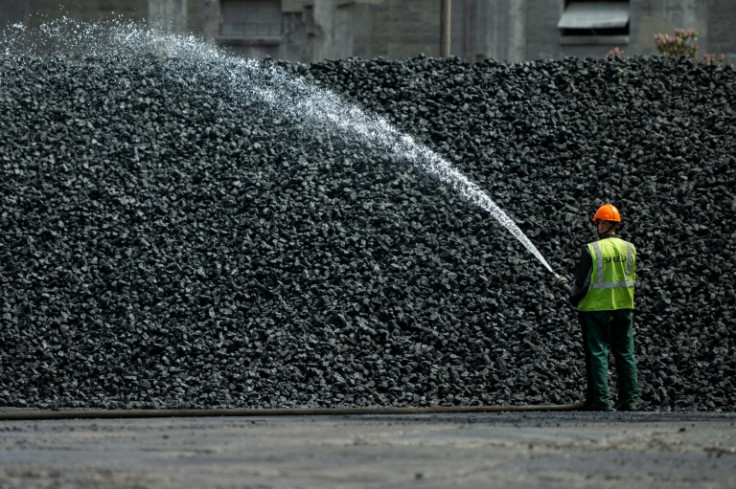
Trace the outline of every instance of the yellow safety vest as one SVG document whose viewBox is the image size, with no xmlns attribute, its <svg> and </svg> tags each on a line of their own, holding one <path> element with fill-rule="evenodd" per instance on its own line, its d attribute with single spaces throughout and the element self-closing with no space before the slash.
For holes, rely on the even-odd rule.
<svg viewBox="0 0 736 489">
<path fill-rule="evenodd" d="M 592 258 L 592 265 L 588 291 L 576 308 L 581 311 L 602 311 L 634 308 L 634 292 L 636 279 L 635 272 L 636 251 L 633 244 L 616 237 L 609 237 L 586 245 Z"/>
</svg>

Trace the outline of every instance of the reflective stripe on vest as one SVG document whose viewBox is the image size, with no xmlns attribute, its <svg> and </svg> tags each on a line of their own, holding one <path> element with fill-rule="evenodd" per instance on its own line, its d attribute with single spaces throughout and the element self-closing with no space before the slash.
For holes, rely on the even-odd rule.
<svg viewBox="0 0 736 489">
<path fill-rule="evenodd" d="M 605 282 L 602 252 L 598 241 L 591 244 L 596 255 L 596 265 L 597 282 L 590 284 L 590 289 L 607 289 L 621 287 L 635 287 L 635 280 L 632 279 L 632 275 L 634 264 L 634 248 L 631 243 L 625 242 L 627 247 L 627 262 L 626 281 Z"/>
<path fill-rule="evenodd" d="M 633 245 L 619 238 L 611 237 L 586 245 L 591 256 L 592 266 L 588 291 L 578 305 L 578 310 L 585 311 L 596 311 L 626 309 L 634 309 L 634 293 L 636 278 L 635 273 L 636 251 Z"/>
</svg>

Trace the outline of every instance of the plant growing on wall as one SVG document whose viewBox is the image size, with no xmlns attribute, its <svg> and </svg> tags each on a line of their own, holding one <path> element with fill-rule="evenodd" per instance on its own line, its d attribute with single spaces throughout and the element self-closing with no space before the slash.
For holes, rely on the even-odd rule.
<svg viewBox="0 0 736 489">
<path fill-rule="evenodd" d="M 721 64 L 725 64 L 726 60 L 725 54 L 723 53 L 717 56 L 716 54 L 712 53 L 707 53 L 709 54 L 704 54 L 703 57 L 705 62 L 711 64 L 719 63 Z"/>
<path fill-rule="evenodd" d="M 683 29 L 675 28 L 674 32 L 674 36 L 667 34 L 659 33 L 655 34 L 654 38 L 657 49 L 662 55 L 674 57 L 683 57 L 693 59 L 697 56 L 698 47 L 697 42 L 699 33 L 694 29 L 687 30 Z"/>
<path fill-rule="evenodd" d="M 695 29 L 683 29 L 675 28 L 673 36 L 661 33 L 655 34 L 654 38 L 658 51 L 663 55 L 673 57 L 684 57 L 690 59 L 695 59 L 697 55 L 698 49 L 697 41 L 699 34 Z M 703 58 L 706 63 L 718 63 L 725 64 L 726 59 L 724 54 L 717 55 L 708 53 L 703 55 Z"/>
</svg>

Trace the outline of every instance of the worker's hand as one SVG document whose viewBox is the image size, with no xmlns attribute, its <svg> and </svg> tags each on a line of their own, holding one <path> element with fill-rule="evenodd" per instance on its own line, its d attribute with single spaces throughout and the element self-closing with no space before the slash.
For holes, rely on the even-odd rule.
<svg viewBox="0 0 736 489">
<path fill-rule="evenodd" d="M 568 293 L 571 293 L 572 289 L 571 285 L 568 279 L 558 274 L 555 274 L 555 276 L 557 283 L 563 287 Z"/>
</svg>

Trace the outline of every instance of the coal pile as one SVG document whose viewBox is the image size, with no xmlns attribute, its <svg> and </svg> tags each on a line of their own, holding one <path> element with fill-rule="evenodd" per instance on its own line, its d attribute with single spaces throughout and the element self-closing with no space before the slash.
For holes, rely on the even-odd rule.
<svg viewBox="0 0 736 489">
<path fill-rule="evenodd" d="M 398 406 L 574 403 L 583 397 L 582 351 L 576 316 L 546 270 L 501 225 L 456 193 L 396 155 L 351 133 L 289 113 L 283 102 L 264 100 L 263 88 L 283 89 L 283 73 L 339 94 L 345 102 L 385 118 L 448 160 L 489 194 L 523 229 L 557 271 L 570 276 L 582 244 L 594 239 L 589 219 L 602 202 L 616 202 L 625 220 L 623 236 L 638 245 L 637 341 L 643 409 L 732 410 L 736 401 L 734 339 L 736 229 L 729 224 L 736 212 L 736 77 L 732 67 L 661 58 L 542 61 L 514 64 L 420 57 L 398 61 L 351 59 L 304 64 L 263 61 L 250 70 L 229 60 L 111 51 L 103 54 L 30 56 L 7 54 L 0 59 L 0 303 L 2 307 L 0 405 L 33 407 Z"/>
</svg>

